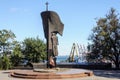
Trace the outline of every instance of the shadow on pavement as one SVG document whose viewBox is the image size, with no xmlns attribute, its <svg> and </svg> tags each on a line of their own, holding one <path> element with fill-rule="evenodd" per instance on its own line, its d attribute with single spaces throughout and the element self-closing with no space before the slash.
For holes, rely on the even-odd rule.
<svg viewBox="0 0 120 80">
<path fill-rule="evenodd" d="M 7 74 L 11 73 L 9 72 L 11 71 L 5 71 L 1 73 Z"/>
<path fill-rule="evenodd" d="M 112 78 L 116 78 L 120 79 L 120 70 L 93 70 L 94 75 L 102 77 Z"/>
</svg>

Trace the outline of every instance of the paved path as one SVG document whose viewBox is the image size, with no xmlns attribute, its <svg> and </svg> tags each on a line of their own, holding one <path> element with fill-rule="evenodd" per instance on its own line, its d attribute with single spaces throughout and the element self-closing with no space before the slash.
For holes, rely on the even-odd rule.
<svg viewBox="0 0 120 80">
<path fill-rule="evenodd" d="M 73 79 L 74 78 L 68 79 L 56 79 L 59 80 L 120 80 L 120 70 L 112 71 L 114 70 L 93 70 L 93 71 L 95 75 L 90 77 L 79 78 L 75 78 Z M 0 72 L 0 80 L 34 80 L 32 79 L 28 79 L 14 78 L 9 76 L 9 73 L 14 70 L 3 70 L 1 71 Z M 55 79 L 49 79 L 52 80 L 57 80 Z M 36 80 L 40 80 L 38 79 L 33 79 Z M 42 79 L 45 80 L 49 80 L 47 79 Z"/>
</svg>

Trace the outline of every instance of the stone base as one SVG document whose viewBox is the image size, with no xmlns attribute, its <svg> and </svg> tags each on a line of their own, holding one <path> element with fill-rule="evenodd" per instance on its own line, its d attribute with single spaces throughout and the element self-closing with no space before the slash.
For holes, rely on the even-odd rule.
<svg viewBox="0 0 120 80">
<path fill-rule="evenodd" d="M 47 67 L 46 64 L 47 63 L 32 63 L 33 67 L 33 69 L 39 69 L 37 68 L 42 69 L 43 69 Z"/>
<path fill-rule="evenodd" d="M 46 73 L 50 73 L 53 72 L 51 73 L 55 72 L 54 73 L 59 71 L 66 70 L 68 69 L 66 69 L 54 68 L 50 69 L 35 69 L 32 71 L 37 72 Z"/>
<path fill-rule="evenodd" d="M 35 72 L 32 70 L 18 70 L 13 72 L 12 71 L 10 75 L 14 77 L 20 78 L 33 79 L 58 79 L 73 78 L 77 78 L 91 76 L 93 75 L 93 72 L 88 70 L 80 69 L 64 69 L 66 70 L 62 69 L 59 71 L 53 72 L 55 71 L 51 72 L 46 72 L 48 73 L 44 72 L 44 69 L 43 72 L 36 72 L 35 70 Z"/>
</svg>

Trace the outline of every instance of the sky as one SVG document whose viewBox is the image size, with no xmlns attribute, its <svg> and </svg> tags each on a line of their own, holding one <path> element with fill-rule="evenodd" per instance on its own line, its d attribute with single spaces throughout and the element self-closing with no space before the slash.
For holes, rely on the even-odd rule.
<svg viewBox="0 0 120 80">
<path fill-rule="evenodd" d="M 48 8 L 49 11 L 55 11 L 59 16 L 64 26 L 63 36 L 58 35 L 59 45 L 58 44 L 59 55 L 69 55 L 72 47 L 73 43 L 78 43 L 79 45 L 83 45 L 87 46 L 88 42 L 89 42 L 88 39 L 89 36 L 92 32 L 92 28 L 96 26 L 96 19 L 98 19 L 101 17 L 105 17 L 105 15 L 109 13 L 110 8 L 112 8 L 116 9 L 117 12 L 120 13 L 120 0 L 0 0 L 0 30 L 4 29 L 11 30 L 16 36 L 16 40 L 18 41 L 22 41 L 26 38 L 31 38 L 29 37 L 36 38 L 38 35 L 40 39 L 45 41 L 46 43 L 46 40 L 44 36 L 44 33 L 42 24 L 42 20 L 40 14 L 41 12 L 46 10 L 46 6 L 45 3 L 47 2 L 49 3 Z"/>
</svg>

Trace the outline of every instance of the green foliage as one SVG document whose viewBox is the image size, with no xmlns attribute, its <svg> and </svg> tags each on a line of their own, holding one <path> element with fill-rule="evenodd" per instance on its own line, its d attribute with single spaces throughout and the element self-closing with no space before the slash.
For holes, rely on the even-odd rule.
<svg viewBox="0 0 120 80">
<path fill-rule="evenodd" d="M 2 53 L 6 53 L 6 54 L 10 52 L 11 44 L 15 37 L 15 34 L 11 31 L 10 31 L 3 29 L 4 30 L 0 30 L 0 50 Z"/>
<path fill-rule="evenodd" d="M 9 57 L 7 55 L 3 55 L 5 56 L 0 57 L 0 69 L 2 69 L 6 70 L 12 68 L 12 67 Z"/>
<path fill-rule="evenodd" d="M 100 18 L 97 22 L 97 27 L 96 25 L 93 29 L 93 32 L 91 36 L 90 34 L 89 40 L 93 41 L 92 42 L 92 44 L 88 45 L 91 47 L 90 51 L 91 49 L 91 54 L 88 55 L 88 60 L 91 59 L 103 59 L 108 60 L 112 62 L 114 62 L 114 63 L 116 66 L 116 68 L 119 68 L 120 60 L 120 22 L 118 16 L 119 15 L 115 13 L 115 9 L 111 8 L 111 9 L 108 15 L 107 14 L 105 18 Z"/>
<path fill-rule="evenodd" d="M 39 62 L 41 60 L 45 60 L 46 58 L 46 44 L 41 40 L 37 37 L 38 38 L 27 38 L 23 41 L 23 45 L 14 40 L 15 36 L 15 34 L 11 31 L 10 31 L 3 29 L 4 30 L 0 30 L 0 69 L 9 69 L 13 67 L 18 65 L 23 58 L 27 59 L 33 62 Z M 24 52 L 24 56 L 23 54 Z"/>
<path fill-rule="evenodd" d="M 24 52 L 25 58 L 26 58 L 32 62 L 39 62 L 41 60 L 45 60 L 46 58 L 46 44 L 41 40 L 37 37 L 38 38 L 26 38 L 23 43 L 24 47 Z"/>
<path fill-rule="evenodd" d="M 15 34 L 11 31 L 9 31 L 5 29 L 1 30 L 0 31 L 0 69 L 8 69 L 12 67 L 11 64 L 9 56 L 12 50 L 12 41 L 14 40 L 15 36 Z"/>
<path fill-rule="evenodd" d="M 0 55 L 0 70 L 2 70 L 2 57 Z"/>
<path fill-rule="evenodd" d="M 18 66 L 18 65 L 22 59 L 23 57 L 23 55 L 21 49 L 21 45 L 18 43 L 17 42 L 10 57 L 10 59 L 12 63 L 13 66 Z"/>
</svg>

